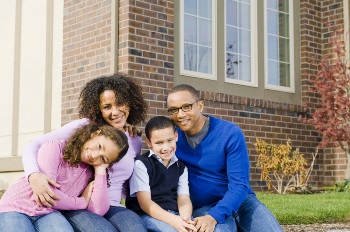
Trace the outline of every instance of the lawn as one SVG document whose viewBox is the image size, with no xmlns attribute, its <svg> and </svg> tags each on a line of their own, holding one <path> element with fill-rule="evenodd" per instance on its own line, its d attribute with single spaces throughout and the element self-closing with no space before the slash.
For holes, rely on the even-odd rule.
<svg viewBox="0 0 350 232">
<path fill-rule="evenodd" d="M 314 194 L 305 195 L 299 194 L 284 194 L 286 195 L 257 192 L 257 196 L 272 212 L 276 217 L 280 224 L 301 224 L 324 223 L 329 222 L 350 221 L 350 193 L 340 193 L 334 192 Z"/>
</svg>

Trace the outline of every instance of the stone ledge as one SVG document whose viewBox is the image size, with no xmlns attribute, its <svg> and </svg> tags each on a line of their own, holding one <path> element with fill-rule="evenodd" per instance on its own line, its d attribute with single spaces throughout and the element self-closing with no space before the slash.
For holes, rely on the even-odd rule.
<svg viewBox="0 0 350 232">
<path fill-rule="evenodd" d="M 0 173 L 8 172 L 12 172 L 23 171 L 22 158 L 21 156 L 14 156 L 10 157 L 0 157 Z"/>
</svg>

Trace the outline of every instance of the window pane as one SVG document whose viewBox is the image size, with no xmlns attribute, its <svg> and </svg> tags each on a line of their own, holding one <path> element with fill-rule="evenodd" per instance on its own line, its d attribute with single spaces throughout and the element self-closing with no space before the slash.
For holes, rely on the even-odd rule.
<svg viewBox="0 0 350 232">
<path fill-rule="evenodd" d="M 184 45 L 184 66 L 186 70 L 195 71 L 197 71 L 197 47 L 198 46 L 186 43 Z"/>
<path fill-rule="evenodd" d="M 268 35 L 267 39 L 268 41 L 267 47 L 268 69 L 268 84 L 286 87 L 291 87 L 290 72 L 290 58 L 291 52 L 289 28 L 290 19 L 289 14 L 289 4 L 288 0 L 267 0 L 267 5 L 269 9 L 265 12 L 267 15 L 267 26 L 266 24 Z"/>
<path fill-rule="evenodd" d="M 279 85 L 278 80 L 279 73 L 278 70 L 278 62 L 272 61 L 268 61 L 268 84 L 275 85 Z"/>
<path fill-rule="evenodd" d="M 227 53 L 226 56 L 226 77 L 232 79 L 237 79 L 238 65 L 238 59 L 237 55 L 236 55 L 232 53 Z"/>
<path fill-rule="evenodd" d="M 198 71 L 204 73 L 212 73 L 211 61 L 212 55 L 211 49 L 206 47 L 199 47 L 199 51 L 198 58 L 199 62 L 198 63 Z"/>
<path fill-rule="evenodd" d="M 285 63 L 280 63 L 279 66 L 280 69 L 279 74 L 280 84 L 278 85 L 286 87 L 290 87 L 290 65 Z"/>
<path fill-rule="evenodd" d="M 250 31 L 242 30 L 240 30 L 240 48 L 239 53 L 242 54 L 249 56 L 250 56 L 251 52 L 250 35 Z"/>
<path fill-rule="evenodd" d="M 226 29 L 226 77 L 232 79 L 242 80 L 250 82 L 251 80 L 251 20 L 250 22 L 251 14 L 251 10 L 250 1 L 242 0 L 226 0 L 226 21 L 227 19 Z"/>
<path fill-rule="evenodd" d="M 239 6 L 239 26 L 242 28 L 246 29 L 250 29 L 250 7 L 249 5 L 240 3 Z"/>
<path fill-rule="evenodd" d="M 212 42 L 212 40 L 211 35 L 212 37 L 211 21 L 203 19 L 199 19 L 199 43 L 200 45 L 211 46 Z"/>
<path fill-rule="evenodd" d="M 211 19 L 211 0 L 200 0 L 199 4 L 198 8 L 199 6 L 199 11 L 198 15 L 201 17 L 208 18 L 206 19 Z M 186 1 L 188 0 L 184 0 Z"/>
<path fill-rule="evenodd" d="M 226 44 L 226 50 L 232 52 L 237 53 L 238 51 L 237 44 L 238 46 L 238 40 L 237 29 L 232 27 L 226 27 L 226 37 L 227 35 Z"/>
<path fill-rule="evenodd" d="M 278 35 L 278 13 L 274 11 L 268 10 L 267 13 L 268 32 L 269 34 Z"/>
<path fill-rule="evenodd" d="M 240 56 L 240 61 L 238 65 L 239 67 L 239 79 L 245 81 L 251 81 L 251 61 L 250 57 Z"/>
<path fill-rule="evenodd" d="M 277 9 L 278 4 L 278 0 L 267 0 L 267 8 L 270 9 L 277 10 L 278 8 Z"/>
<path fill-rule="evenodd" d="M 279 38 L 279 61 L 285 62 L 289 62 L 290 58 L 290 52 L 289 39 L 281 38 Z"/>
<path fill-rule="evenodd" d="M 185 42 L 187 42 L 196 43 L 197 39 L 197 22 L 196 17 L 185 15 L 184 20 L 184 38 Z"/>
<path fill-rule="evenodd" d="M 197 13 L 197 0 L 185 0 L 184 3 L 184 12 L 188 14 L 196 15 Z"/>
<path fill-rule="evenodd" d="M 278 17 L 279 23 L 278 23 L 279 25 L 279 29 L 278 27 L 279 34 L 280 36 L 289 37 L 289 16 L 287 14 L 283 13 L 279 13 L 279 19 Z"/>
<path fill-rule="evenodd" d="M 226 3 L 226 9 L 227 7 L 226 14 L 226 21 L 227 25 L 237 26 L 237 3 L 235 1 L 231 0 L 227 0 Z"/>
<path fill-rule="evenodd" d="M 268 59 L 271 60 L 269 59 L 276 61 L 278 61 L 278 37 L 274 36 L 268 36 Z"/>
</svg>

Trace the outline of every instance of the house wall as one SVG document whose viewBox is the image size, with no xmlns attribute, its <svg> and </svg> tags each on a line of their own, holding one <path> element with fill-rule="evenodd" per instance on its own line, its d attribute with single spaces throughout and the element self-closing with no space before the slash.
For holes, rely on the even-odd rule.
<svg viewBox="0 0 350 232">
<path fill-rule="evenodd" d="M 77 118 L 77 103 L 78 95 L 83 85 L 89 80 L 98 76 L 115 72 L 121 72 L 131 76 L 142 86 L 145 98 L 149 105 L 149 116 L 158 115 L 167 115 L 164 101 L 167 91 L 173 87 L 178 81 L 174 64 L 178 61 L 174 55 L 175 51 L 178 47 L 175 41 L 177 27 L 175 17 L 175 8 L 173 0 L 151 0 L 145 1 L 135 0 L 106 1 L 100 0 L 80 1 L 66 0 L 64 7 L 64 30 L 62 114 L 62 124 Z M 251 183 L 255 189 L 265 189 L 265 183 L 260 182 L 260 170 L 256 167 L 257 155 L 253 146 L 257 137 L 278 144 L 285 143 L 288 138 L 292 140 L 292 146 L 300 148 L 301 152 L 309 159 L 319 142 L 320 138 L 311 125 L 306 125 L 298 121 L 298 115 L 305 115 L 303 107 L 299 105 L 279 102 L 277 97 L 275 101 L 268 101 L 258 97 L 252 98 L 201 90 L 199 86 L 201 96 L 205 102 L 205 112 L 238 124 L 243 130 L 246 137 L 251 163 Z M 313 93 L 309 92 L 310 80 L 316 73 L 317 66 L 310 64 L 310 57 L 315 55 L 318 59 L 323 55 L 329 33 L 322 22 L 327 21 L 333 21 L 337 24 L 342 24 L 343 12 L 343 0 L 323 1 L 316 1 L 300 0 L 299 12 L 300 38 L 300 58 L 300 73 L 296 74 L 301 76 L 301 98 L 303 102 L 308 101 L 315 103 L 319 100 Z M 311 182 L 317 185 L 330 184 L 343 178 L 344 164 L 344 155 L 335 153 L 333 149 L 319 150 L 319 155 L 315 164 Z M 113 33 L 119 36 L 113 37 Z"/>
</svg>

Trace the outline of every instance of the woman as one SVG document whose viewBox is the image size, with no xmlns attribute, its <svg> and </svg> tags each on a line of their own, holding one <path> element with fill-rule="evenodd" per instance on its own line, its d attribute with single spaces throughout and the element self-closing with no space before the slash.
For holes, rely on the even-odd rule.
<svg viewBox="0 0 350 232">
<path fill-rule="evenodd" d="M 86 84 L 81 93 L 79 99 L 79 115 L 81 119 L 72 122 L 33 141 L 26 146 L 23 155 L 23 163 L 25 171 L 31 186 L 35 194 L 35 198 L 38 204 L 50 207 L 55 205 L 54 200 L 58 198 L 51 190 L 48 183 L 52 185 L 57 186 L 52 180 L 40 173 L 37 164 L 36 158 L 39 147 L 46 141 L 53 139 L 66 139 L 74 130 L 91 122 L 106 124 L 110 125 L 118 129 L 122 129 L 127 124 L 136 125 L 145 120 L 147 113 L 147 105 L 143 98 L 142 94 L 141 87 L 132 81 L 132 79 L 123 75 L 114 74 L 110 76 L 105 76 L 98 78 L 92 80 Z M 84 231 L 122 231 L 146 231 L 142 221 L 138 215 L 122 206 L 120 202 L 122 198 L 123 185 L 131 176 L 134 164 L 134 158 L 141 153 L 142 140 L 139 136 L 133 138 L 126 132 L 129 144 L 129 150 L 123 159 L 109 169 L 109 185 L 108 192 L 111 206 L 108 212 L 103 217 L 86 211 L 67 211 L 64 214 L 73 227 L 77 230 Z"/>
<path fill-rule="evenodd" d="M 50 208 L 38 206 L 33 197 L 33 192 L 26 178 L 22 178 L 7 190 L 0 201 L 0 231 L 73 231 L 72 227 L 64 217 L 58 210 L 70 210 L 85 209 L 97 214 L 104 215 L 109 209 L 107 186 L 106 168 L 121 159 L 126 153 L 128 149 L 128 141 L 126 135 L 121 131 L 115 128 L 105 125 L 98 125 L 94 123 L 78 129 L 69 139 L 66 145 L 65 141 L 52 140 L 44 143 L 38 153 L 38 164 L 41 172 L 49 176 L 51 179 L 60 184 L 60 188 L 52 188 L 52 191 L 61 198 L 54 207 Z"/>
</svg>

